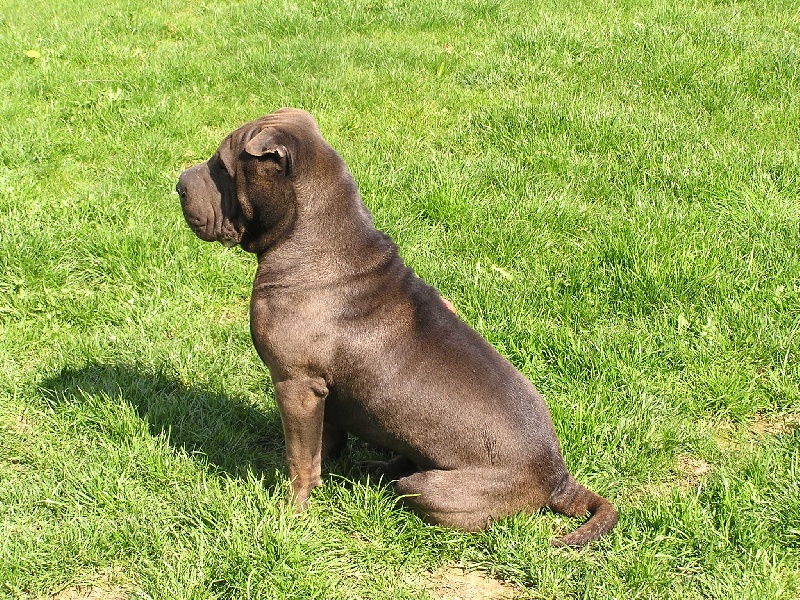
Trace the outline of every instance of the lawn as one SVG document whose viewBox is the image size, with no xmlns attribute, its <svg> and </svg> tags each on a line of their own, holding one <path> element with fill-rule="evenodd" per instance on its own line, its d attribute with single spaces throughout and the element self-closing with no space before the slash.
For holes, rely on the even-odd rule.
<svg viewBox="0 0 800 600">
<path fill-rule="evenodd" d="M 800 12 L 795 1 L 536 0 L 152 1 L 0 0 L 0 533 L 0 597 L 63 600 L 84 592 L 98 598 L 497 598 L 799 598 L 800 592 Z M 395 503 L 391 488 L 360 473 L 356 463 L 375 452 L 355 441 L 350 455 L 324 466 L 324 483 L 298 518 L 281 502 L 287 483 L 281 427 L 268 375 L 249 341 L 248 304 L 256 260 L 241 250 L 201 242 L 185 227 L 174 185 L 183 167 L 207 159 L 230 129 L 282 106 L 308 109 L 350 167 L 378 227 L 395 238 L 407 263 L 451 300 L 461 315 L 537 385 L 551 409 L 567 463 L 577 479 L 612 501 L 620 511 L 620 523 L 610 535 L 578 552 L 548 544 L 581 522 L 546 512 L 504 519 L 473 535 L 429 525 Z"/>
</svg>

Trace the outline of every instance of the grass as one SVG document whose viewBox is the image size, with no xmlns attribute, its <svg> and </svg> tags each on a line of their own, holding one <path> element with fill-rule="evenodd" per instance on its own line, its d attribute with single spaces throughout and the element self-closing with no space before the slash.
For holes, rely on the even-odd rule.
<svg viewBox="0 0 800 600">
<path fill-rule="evenodd" d="M 0 23 L 0 464 L 0 597 L 65 598 L 80 588 L 136 598 L 437 598 L 437 582 L 457 564 L 530 598 L 796 598 L 800 596 L 800 251 L 800 14 L 794 2 L 629 0 L 625 2 L 473 1 L 221 2 L 58 2 L 3 0 Z M 379 227 L 394 237 L 409 265 L 452 300 L 461 315 L 539 386 L 550 406 L 568 463 L 579 479 L 616 503 L 622 519 L 612 535 L 580 552 L 549 548 L 549 540 L 578 523 L 546 512 L 503 520 L 484 533 L 467 534 L 429 526 L 395 504 L 389 489 L 360 475 L 354 465 L 367 448 L 331 465 L 306 514 L 296 519 L 279 501 L 287 485 L 280 424 L 265 367 L 258 360 L 249 340 L 247 309 L 254 264 L 252 256 L 198 241 L 183 223 L 173 186 L 182 167 L 207 158 L 231 128 L 284 105 L 309 109 L 350 166 Z M 480 597 L 475 582 L 461 596 Z"/>
</svg>

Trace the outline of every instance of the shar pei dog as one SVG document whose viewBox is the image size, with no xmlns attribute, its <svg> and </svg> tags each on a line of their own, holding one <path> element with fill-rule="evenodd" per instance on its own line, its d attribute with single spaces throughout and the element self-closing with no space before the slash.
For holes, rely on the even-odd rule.
<svg viewBox="0 0 800 600">
<path fill-rule="evenodd" d="M 585 523 L 553 544 L 581 546 L 607 533 L 618 521 L 618 513 L 608 500 L 579 484 L 567 470 L 547 405 L 531 383 L 472 328 L 462 321 L 436 291 L 405 265 L 393 240 L 377 229 L 343 160 L 323 138 L 313 116 L 299 109 L 283 109 L 243 125 L 226 137 L 210 159 L 181 173 L 177 188 L 186 222 L 201 240 L 239 246 L 258 257 L 250 307 L 250 326 L 255 349 L 270 371 L 283 427 L 291 488 L 288 498 L 300 512 L 314 487 L 321 485 L 321 461 L 342 451 L 350 434 L 396 453 L 391 461 L 370 463 L 392 481 L 404 502 L 430 522 L 471 531 L 480 530 L 497 518 L 546 507 L 568 516 L 590 516 Z"/>
</svg>

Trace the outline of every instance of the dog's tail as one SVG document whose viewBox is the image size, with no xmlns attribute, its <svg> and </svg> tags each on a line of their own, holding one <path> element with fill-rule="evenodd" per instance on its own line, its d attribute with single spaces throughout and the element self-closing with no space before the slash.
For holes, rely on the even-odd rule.
<svg viewBox="0 0 800 600">
<path fill-rule="evenodd" d="M 555 511 L 568 516 L 585 516 L 587 512 L 592 516 L 576 530 L 559 539 L 552 542 L 554 546 L 562 546 L 579 547 L 597 539 L 609 532 L 618 523 L 618 513 L 609 501 L 578 483 L 571 474 L 567 473 L 562 482 L 553 492 L 548 503 L 548 507 Z"/>
</svg>

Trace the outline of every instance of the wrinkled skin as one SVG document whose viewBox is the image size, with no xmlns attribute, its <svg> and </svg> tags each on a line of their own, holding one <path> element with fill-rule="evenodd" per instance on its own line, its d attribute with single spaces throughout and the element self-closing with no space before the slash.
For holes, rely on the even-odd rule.
<svg viewBox="0 0 800 600">
<path fill-rule="evenodd" d="M 451 305 L 404 264 L 393 241 L 375 228 L 341 157 L 324 141 L 312 116 L 296 109 L 283 109 L 238 128 L 225 138 L 211 159 L 182 173 L 177 188 L 187 223 L 201 240 L 240 246 L 259 258 L 251 302 L 251 333 L 257 351 L 270 370 L 284 429 L 288 469 L 292 484 L 289 500 L 302 511 L 312 489 L 321 484 L 321 460 L 344 450 L 348 433 L 396 452 L 395 460 L 370 465 L 393 479 L 403 501 L 433 523 L 479 531 L 495 519 L 522 511 L 533 511 L 545 506 L 569 516 L 592 515 L 586 523 L 555 543 L 578 547 L 607 533 L 617 523 L 617 512 L 608 501 L 579 484 L 566 469 L 547 406 L 530 382 L 456 315 Z"/>
</svg>

